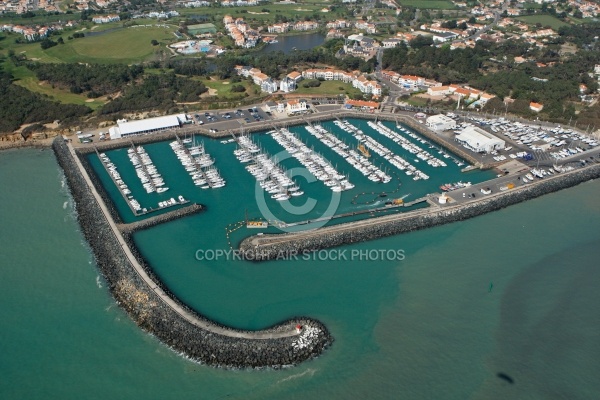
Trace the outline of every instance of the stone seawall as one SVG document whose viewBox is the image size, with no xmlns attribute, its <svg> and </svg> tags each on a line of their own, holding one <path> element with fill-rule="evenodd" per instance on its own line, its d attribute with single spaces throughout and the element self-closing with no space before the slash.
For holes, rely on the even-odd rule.
<svg viewBox="0 0 600 400">
<path fill-rule="evenodd" d="M 123 233 L 133 233 L 140 230 L 147 229 L 156 225 L 168 222 L 188 216 L 202 212 L 205 208 L 204 206 L 195 203 L 185 207 L 152 217 L 149 217 L 143 220 L 121 225 L 119 228 Z"/>
<path fill-rule="evenodd" d="M 296 317 L 261 331 L 245 331 L 226 327 L 209 320 L 186 307 L 162 285 L 145 262 L 134 245 L 129 235 L 124 236 L 130 246 L 126 246 L 136 257 L 135 262 L 141 264 L 152 279 L 152 286 L 134 267 L 123 246 L 92 191 L 70 151 L 62 139 L 56 139 L 52 145 L 58 162 L 63 170 L 76 206 L 77 217 L 83 234 L 92 249 L 99 269 L 105 278 L 116 301 L 142 329 L 153 334 L 162 342 L 177 352 L 197 362 L 228 368 L 278 368 L 299 363 L 319 355 L 333 340 L 325 326 L 318 321 L 304 317 Z M 194 323 L 190 322 L 190 316 L 176 309 L 172 303 L 180 305 L 194 317 Z M 294 331 L 297 324 L 302 326 L 300 332 Z M 159 285 L 164 290 L 156 290 Z"/>
<path fill-rule="evenodd" d="M 461 205 L 447 207 L 436 210 L 426 209 L 413 211 L 403 214 L 391 215 L 326 227 L 314 231 L 282 234 L 254 236 L 244 239 L 240 245 L 240 249 L 246 254 L 249 259 L 262 260 L 274 259 L 286 254 L 292 254 L 304 251 L 313 251 L 356 242 L 361 242 L 463 220 L 501 209 L 512 205 L 585 182 L 600 177 L 600 164 L 588 167 L 542 180 L 532 184 Z"/>
</svg>

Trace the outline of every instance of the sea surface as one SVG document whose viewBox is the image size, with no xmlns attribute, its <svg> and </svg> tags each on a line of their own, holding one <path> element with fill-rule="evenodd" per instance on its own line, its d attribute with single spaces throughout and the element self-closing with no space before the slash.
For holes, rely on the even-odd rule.
<svg viewBox="0 0 600 400">
<path fill-rule="evenodd" d="M 232 195 L 239 205 L 216 217 L 218 200 L 203 194 L 209 205 L 207 212 L 138 233 L 134 239 L 168 286 L 192 307 L 216 320 L 239 327 L 261 328 L 295 315 L 306 315 L 323 320 L 336 339 L 332 347 L 317 359 L 286 370 L 230 371 L 201 366 L 182 358 L 136 327 L 114 302 L 79 231 L 65 182 L 51 151 L 26 149 L 0 152 L 0 367 L 0 399 L 226 399 L 594 399 L 600 392 L 600 302 L 598 257 L 600 253 L 600 182 L 594 181 L 463 222 L 341 248 L 353 252 L 377 249 L 403 251 L 404 259 L 275 261 L 264 263 L 195 260 L 196 249 L 223 246 L 223 226 L 243 214 L 242 208 L 249 204 L 242 182 L 238 192 L 226 192 L 219 201 L 230 204 Z M 236 187 L 235 164 L 222 169 L 231 191 Z M 497 376 L 499 372 L 511 377 L 513 384 Z"/>
</svg>

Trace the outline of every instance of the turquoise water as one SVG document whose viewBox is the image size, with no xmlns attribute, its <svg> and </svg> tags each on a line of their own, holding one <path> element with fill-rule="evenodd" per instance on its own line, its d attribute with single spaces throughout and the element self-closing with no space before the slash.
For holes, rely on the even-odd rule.
<svg viewBox="0 0 600 400">
<path fill-rule="evenodd" d="M 285 371 L 225 371 L 196 365 L 180 357 L 137 328 L 114 303 L 96 269 L 79 232 L 54 156 L 48 151 L 24 150 L 0 152 L 0 241 L 0 313 L 2 324 L 0 332 L 0 398 L 54 399 L 109 398 L 181 399 L 185 398 L 290 399 L 324 398 L 493 399 L 591 399 L 600 392 L 599 294 L 597 288 L 600 209 L 598 182 L 591 182 L 471 220 L 349 247 L 353 249 L 404 249 L 406 260 L 365 262 L 335 261 L 247 263 L 200 262 L 193 259 L 196 247 L 221 245 L 223 239 L 213 234 L 211 211 L 139 233 L 135 238 L 153 266 L 182 297 L 200 311 L 216 319 L 239 327 L 260 327 L 298 313 L 322 319 L 337 340 L 322 357 Z M 512 386 L 495 376 L 501 371 L 516 380 Z"/>
<path fill-rule="evenodd" d="M 430 176 L 429 180 L 416 181 L 394 167 L 386 160 L 372 152 L 370 160 L 375 165 L 388 172 L 394 179 L 386 184 L 371 182 L 337 154 L 311 135 L 301 126 L 290 127 L 305 144 L 324 156 L 338 171 L 347 175 L 350 181 L 356 185 L 354 189 L 342 193 L 339 199 L 322 183 L 302 173 L 303 166 L 288 154 L 269 134 L 254 134 L 252 139 L 292 174 L 306 195 L 299 197 L 292 197 L 289 202 L 280 203 L 267 196 L 233 154 L 237 144 L 223 144 L 216 140 L 204 139 L 206 150 L 216 159 L 215 165 L 228 183 L 223 189 L 203 190 L 193 184 L 192 180 L 178 161 L 167 141 L 144 146 L 170 190 L 161 194 L 147 194 L 136 175 L 125 148 L 106 152 L 107 156 L 117 165 L 120 174 L 142 207 L 157 208 L 159 202 L 179 195 L 207 206 L 209 211 L 202 219 L 208 224 L 222 227 L 243 220 L 247 211 L 249 217 L 289 222 L 302 221 L 327 215 L 331 204 L 338 204 L 334 211 L 336 215 L 384 206 L 386 198 L 376 198 L 380 192 L 389 192 L 389 198 L 404 197 L 407 202 L 421 197 L 428 193 L 439 192 L 439 186 L 447 182 L 468 181 L 475 183 L 494 177 L 494 172 L 477 170 L 466 173 L 459 172 L 468 164 L 460 166 L 438 154 L 439 148 L 431 148 L 406 136 L 410 140 L 431 154 L 447 163 L 448 167 L 434 168 L 421 161 L 417 163 L 415 157 L 395 143 L 372 130 L 365 120 L 351 119 L 349 121 Z M 115 202 L 123 220 L 129 222 L 144 217 L 135 217 L 131 212 L 96 155 L 92 154 L 88 158 Z M 324 126 L 354 148 L 358 141 L 329 121 Z M 351 217 L 332 221 L 336 223 L 347 221 L 359 217 Z M 245 229 L 237 240 L 249 233 Z M 369 194 L 355 198 L 355 196 L 364 192 Z M 389 127 L 393 127 L 393 123 L 385 122 Z M 313 199 L 317 204 L 311 207 Z M 393 213 L 408 210 L 404 208 Z M 224 234 L 218 233 L 224 240 Z"/>
</svg>

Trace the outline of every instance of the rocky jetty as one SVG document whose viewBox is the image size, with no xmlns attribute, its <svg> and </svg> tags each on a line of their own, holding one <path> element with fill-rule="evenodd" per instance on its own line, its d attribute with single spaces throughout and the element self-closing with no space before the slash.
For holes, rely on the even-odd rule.
<svg viewBox="0 0 600 400">
<path fill-rule="evenodd" d="M 507 207 L 521 202 L 576 185 L 583 182 L 600 177 L 600 163 L 591 166 L 548 178 L 531 184 L 460 205 L 435 209 L 421 209 L 402 214 L 391 215 L 331 226 L 312 231 L 295 233 L 254 236 L 244 239 L 240 245 L 240 250 L 245 254 L 247 259 L 260 260 L 274 259 L 289 254 L 297 254 L 307 251 L 314 251 L 356 242 L 360 242 L 417 230 L 471 218 Z"/>
<path fill-rule="evenodd" d="M 119 227 L 122 232 L 131 233 L 158 225 L 195 214 L 202 212 L 206 208 L 202 205 L 194 203 L 188 206 L 165 213 L 128 224 L 124 224 Z"/>
<path fill-rule="evenodd" d="M 230 368 L 277 368 L 294 365 L 317 356 L 332 343 L 333 339 L 324 325 L 316 320 L 304 317 L 295 317 L 262 331 L 245 331 L 226 327 L 209 320 L 186 307 L 162 285 L 134 246 L 129 235 L 124 237 L 136 259 L 153 281 L 151 286 L 135 268 L 110 224 L 69 149 L 62 139 L 53 141 L 53 148 L 59 164 L 63 170 L 76 206 L 77 217 L 82 231 L 94 254 L 98 267 L 105 278 L 116 301 L 142 329 L 153 334 L 161 341 L 175 351 L 194 361 L 209 365 Z M 194 316 L 194 323 L 187 317 L 162 296 L 166 296 Z M 163 290 L 157 291 L 158 286 Z"/>
</svg>

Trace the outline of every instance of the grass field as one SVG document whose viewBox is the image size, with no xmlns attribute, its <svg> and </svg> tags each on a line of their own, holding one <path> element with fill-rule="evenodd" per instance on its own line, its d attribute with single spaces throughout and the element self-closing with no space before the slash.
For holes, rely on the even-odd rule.
<svg viewBox="0 0 600 400">
<path fill-rule="evenodd" d="M 156 48 L 151 45 L 151 40 L 155 39 L 164 44 L 171 43 L 176 39 L 171 28 L 156 27 L 130 27 L 95 36 L 69 41 L 62 46 L 56 46 L 45 51 L 49 55 L 61 59 L 66 62 L 88 62 L 109 63 L 113 62 L 128 63 L 143 61 L 153 54 Z"/>
<path fill-rule="evenodd" d="M 456 9 L 455 5 L 449 1 L 445 0 L 400 0 L 400 4 L 404 6 L 409 6 L 421 9 L 432 9 L 447 10 Z"/>
<path fill-rule="evenodd" d="M 557 31 L 561 26 L 567 26 L 570 25 L 550 15 L 530 15 L 526 16 L 517 17 L 516 19 L 520 21 L 524 22 L 528 24 L 533 24 L 540 23 L 543 27 L 548 26 Z"/>
<path fill-rule="evenodd" d="M 5 49 L 14 49 L 16 54 L 24 54 L 30 59 L 42 62 L 64 62 L 71 63 L 75 62 L 96 63 L 135 63 L 147 60 L 154 54 L 157 49 L 162 48 L 167 44 L 174 42 L 177 38 L 172 34 L 176 27 L 127 27 L 95 36 L 89 36 L 71 40 L 66 39 L 74 32 L 67 32 L 62 35 L 65 44 L 55 46 L 42 51 L 39 43 L 14 44 L 16 35 L 12 35 L 1 43 Z M 154 38 L 161 44 L 155 47 L 150 44 Z M 90 31 L 84 31 L 87 35 Z M 52 40 L 58 40 L 54 36 Z"/>
<path fill-rule="evenodd" d="M 542 5 L 534 2 L 527 2 L 523 4 L 523 8 L 524 10 L 531 9 L 541 9 Z"/>
<path fill-rule="evenodd" d="M 250 81 L 244 80 L 240 82 L 236 83 L 231 83 L 228 81 L 200 79 L 201 82 L 208 88 L 216 90 L 216 95 L 219 99 L 223 101 L 232 100 L 239 100 L 244 99 L 249 97 L 258 96 L 260 93 L 259 87 Z M 246 88 L 246 92 L 232 92 L 231 87 L 235 84 L 241 84 Z M 258 94 L 254 93 L 257 88 L 258 90 Z M 249 96 L 245 96 L 246 93 Z"/>
<path fill-rule="evenodd" d="M 194 15 L 210 17 L 214 18 L 213 22 L 222 22 L 223 16 L 230 15 L 235 18 L 241 17 L 250 22 L 263 22 L 261 21 L 272 22 L 275 20 L 275 15 L 285 16 L 289 19 L 302 19 L 315 13 L 325 15 L 329 18 L 334 19 L 342 15 L 345 10 L 341 9 L 339 13 L 323 13 L 319 11 L 323 8 L 323 4 L 292 4 L 288 5 L 270 4 L 246 7 L 214 7 L 188 8 L 176 9 L 184 17 Z M 269 13 L 263 13 L 262 9 L 268 9 Z"/>
<path fill-rule="evenodd" d="M 322 81 L 319 87 L 310 88 L 306 88 L 302 86 L 302 81 L 300 81 L 298 88 L 294 93 L 302 94 L 319 95 L 333 95 L 346 94 L 350 96 L 362 93 L 358 89 L 353 87 L 351 83 L 345 83 L 338 81 Z"/>
</svg>

